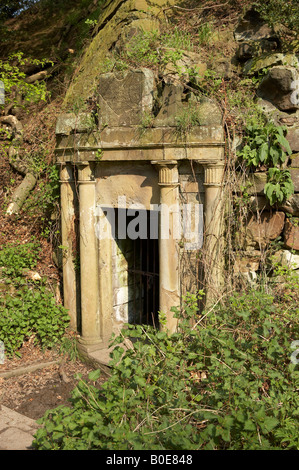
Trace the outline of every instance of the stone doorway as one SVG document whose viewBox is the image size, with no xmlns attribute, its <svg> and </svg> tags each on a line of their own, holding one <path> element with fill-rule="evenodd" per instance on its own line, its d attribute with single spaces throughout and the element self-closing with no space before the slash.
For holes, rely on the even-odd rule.
<svg viewBox="0 0 299 470">
<path fill-rule="evenodd" d="M 104 74 L 99 77 L 99 92 L 97 104 L 101 111 L 97 122 L 92 113 L 82 112 L 78 116 L 73 113 L 62 114 L 57 123 L 57 162 L 60 166 L 61 198 L 61 222 L 62 244 L 66 248 L 63 263 L 64 305 L 70 310 L 71 327 L 78 330 L 78 310 L 80 318 L 80 351 L 90 358 L 106 362 L 112 333 L 120 334 L 122 327 L 129 319 L 133 322 L 150 323 L 159 310 L 165 314 L 165 324 L 159 326 L 170 333 L 177 331 L 177 321 L 171 308 L 181 306 L 181 295 L 189 285 L 195 290 L 199 288 L 196 274 L 198 267 L 197 251 L 201 248 L 192 235 L 184 225 L 177 231 L 178 215 L 191 206 L 190 215 L 198 205 L 203 205 L 203 246 L 207 268 L 205 272 L 206 302 L 211 302 L 222 280 L 219 255 L 223 241 L 222 226 L 223 212 L 224 138 L 222 114 L 215 105 L 198 102 L 199 111 L 203 114 L 201 122 L 186 135 L 177 132 L 176 117 L 180 109 L 186 105 L 185 96 L 181 88 L 167 83 L 160 103 L 154 75 L 149 69 L 127 71 L 124 75 Z M 153 207 L 161 207 L 159 218 L 159 234 L 156 239 L 148 236 L 137 238 L 128 237 L 98 238 L 97 229 L 103 218 L 98 208 L 129 210 L 132 206 L 142 207 L 150 216 Z M 141 119 L 144 113 L 155 113 L 152 126 L 141 129 Z M 75 256 L 80 256 L 80 277 L 76 271 Z M 78 247 L 73 246 L 73 233 L 77 233 Z M 155 115 L 157 103 L 162 105 L 159 114 Z M 135 300 L 135 314 L 131 302 Z M 155 251 L 156 257 L 147 256 Z M 154 266 L 148 263 L 159 260 Z M 169 103 L 170 95 L 175 100 Z M 159 296 L 158 310 L 156 305 Z"/>
</svg>

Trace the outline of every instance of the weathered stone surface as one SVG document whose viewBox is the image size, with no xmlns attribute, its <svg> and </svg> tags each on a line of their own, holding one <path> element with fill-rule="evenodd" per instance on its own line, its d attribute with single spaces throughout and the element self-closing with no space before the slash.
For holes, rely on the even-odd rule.
<svg viewBox="0 0 299 470">
<path fill-rule="evenodd" d="M 274 54 L 265 54 L 261 56 L 255 57 L 251 59 L 246 62 L 243 68 L 243 73 L 250 75 L 252 75 L 268 67 L 281 66 L 291 67 L 298 68 L 299 62 L 295 54 L 290 54 L 276 53 Z"/>
<path fill-rule="evenodd" d="M 299 120 L 299 116 L 295 114 L 295 115 L 290 116 L 288 115 L 284 115 L 280 117 L 279 121 L 280 125 L 291 126 L 295 125 Z"/>
<path fill-rule="evenodd" d="M 272 53 L 277 50 L 278 46 L 278 41 L 271 39 L 263 39 L 252 41 L 247 41 L 240 43 L 236 55 L 237 59 L 242 62 L 249 60 L 253 57 L 262 54 L 267 54 Z"/>
<path fill-rule="evenodd" d="M 220 126 L 222 123 L 222 113 L 218 105 L 213 100 L 209 98 L 203 97 L 200 101 L 198 105 L 198 113 L 197 115 L 201 126 Z"/>
<path fill-rule="evenodd" d="M 275 240 L 282 232 L 284 227 L 285 215 L 283 212 L 263 212 L 260 216 L 253 214 L 250 218 L 247 227 L 248 232 L 253 241 L 262 246 L 269 243 L 271 240 Z"/>
<path fill-rule="evenodd" d="M 268 25 L 265 22 L 261 17 L 259 13 L 253 9 L 249 9 L 244 16 L 240 21 L 236 29 L 234 34 L 237 41 L 245 41 L 249 40 L 253 41 L 261 39 L 268 39 L 276 37 L 275 31 Z"/>
<path fill-rule="evenodd" d="M 299 168 L 290 168 L 290 172 L 292 180 L 294 184 L 295 191 L 299 191 Z"/>
<path fill-rule="evenodd" d="M 284 243 L 286 247 L 291 249 L 298 250 L 299 250 L 299 218 L 291 220 L 292 219 L 286 219 L 286 221 L 284 231 Z"/>
<path fill-rule="evenodd" d="M 160 110 L 155 120 L 155 126 L 159 127 L 170 126 L 176 126 L 176 116 L 183 112 L 184 108 L 182 101 L 183 93 L 183 85 L 166 84 L 163 90 L 161 100 L 162 105 Z"/>
<path fill-rule="evenodd" d="M 249 176 L 248 181 L 249 179 L 249 184 L 247 190 L 250 195 L 255 194 L 263 195 L 264 193 L 264 188 L 267 181 L 267 174 L 264 172 L 257 172 Z"/>
<path fill-rule="evenodd" d="M 140 125 L 143 113 L 151 113 L 153 105 L 153 99 L 155 84 L 154 76 L 152 71 L 146 68 L 138 70 L 131 70 L 127 72 L 119 74 L 110 73 L 101 75 L 98 81 L 98 93 L 99 95 L 98 102 L 100 110 L 99 117 L 100 126 L 118 127 L 125 126 L 133 126 Z"/>
<path fill-rule="evenodd" d="M 294 216 L 297 217 L 299 216 L 299 194 L 294 194 L 288 198 L 290 199 L 277 206 L 278 211 L 281 211 Z M 250 209 L 251 211 L 256 212 L 268 211 L 271 209 L 269 201 L 265 196 L 251 196 L 249 201 Z"/>
<path fill-rule="evenodd" d="M 161 66 L 160 73 L 163 77 L 164 83 L 173 84 L 181 84 L 182 79 L 186 82 L 190 82 L 190 70 L 195 70 L 196 72 L 198 81 L 202 80 L 207 69 L 207 64 L 203 62 L 200 54 L 190 51 L 182 51 L 181 56 L 175 63 L 169 61 L 165 66 Z M 169 54 L 171 51 L 175 52 L 175 49 L 171 48 L 163 48 L 162 51 L 165 55 Z"/>
<path fill-rule="evenodd" d="M 175 4 L 177 0 L 159 0 L 159 2 L 153 2 L 150 0 L 119 0 L 107 1 L 102 6 L 102 11 L 97 25 L 98 32 L 87 49 L 79 65 L 76 77 L 72 82 L 67 91 L 65 99 L 65 105 L 70 107 L 79 99 L 83 101 L 91 96 L 98 78 L 99 74 L 103 73 L 103 64 L 109 60 L 113 62 L 113 53 L 115 46 L 121 37 L 124 39 L 129 35 L 132 28 L 145 29 L 146 31 L 155 29 L 159 29 L 159 19 L 164 17 L 162 9 L 163 7 Z M 170 9 L 166 14 L 171 14 Z"/>
<path fill-rule="evenodd" d="M 266 210 L 270 210 L 270 205 L 268 199 L 264 196 L 260 196 L 254 195 L 256 196 L 251 196 L 249 200 L 249 206 L 251 211 L 256 212 L 260 212 Z"/>
<path fill-rule="evenodd" d="M 191 102 L 183 102 L 184 95 L 183 94 L 183 85 L 175 85 L 171 84 L 164 87 L 162 97 L 162 106 L 154 122 L 154 126 L 160 127 L 167 126 L 177 126 L 177 119 L 181 116 L 186 116 L 186 111 Z M 196 125 L 203 126 L 218 127 L 222 125 L 222 113 L 217 104 L 211 99 L 203 96 L 199 101 L 192 101 L 192 105 L 196 111 L 197 124 L 194 123 L 194 128 Z"/>
<path fill-rule="evenodd" d="M 216 102 L 211 99 L 206 97 L 202 97 L 198 104 L 197 117 L 201 126 L 218 126 L 222 125 L 222 121 L 223 117 L 222 113 L 219 107 Z"/>
<path fill-rule="evenodd" d="M 77 115 L 74 113 L 62 113 L 58 118 L 56 124 L 56 135 L 69 135 L 74 132 L 78 133 L 82 133 L 90 131 L 95 125 L 94 116 L 90 113 L 80 113 Z"/>
<path fill-rule="evenodd" d="M 293 98 L 293 94 L 294 90 L 293 85 L 297 78 L 297 74 L 294 68 L 286 66 L 276 66 L 269 70 L 269 71 L 265 78 L 261 82 L 257 91 L 258 96 L 268 101 L 269 101 L 282 111 L 289 110 L 287 111 L 298 109 L 298 106 Z"/>
<path fill-rule="evenodd" d="M 294 168 L 299 168 L 299 153 L 294 153 L 296 154 L 292 154 L 290 158 L 290 166 Z"/>
<path fill-rule="evenodd" d="M 215 71 L 217 74 L 217 76 L 220 76 L 227 79 L 231 78 L 233 74 L 232 67 L 231 59 L 223 57 L 223 58 L 215 58 L 211 64 L 211 69 Z"/>
<path fill-rule="evenodd" d="M 283 211 L 297 217 L 299 216 L 299 194 L 293 194 L 288 200 L 281 205 L 279 206 L 279 210 Z"/>
<path fill-rule="evenodd" d="M 235 261 L 234 268 L 235 275 L 237 273 L 245 273 L 254 272 L 258 271 L 260 262 L 261 255 L 259 251 L 253 250 L 255 251 L 248 252 L 244 252 L 244 253 L 241 257 L 237 257 Z"/>
<path fill-rule="evenodd" d="M 274 254 L 273 261 L 281 264 L 282 265 L 294 270 L 299 269 L 299 255 L 297 254 L 291 253 L 291 251 L 287 250 L 281 250 Z"/>
<path fill-rule="evenodd" d="M 296 127 L 288 129 L 287 135 L 287 139 L 293 152 L 299 152 L 299 127 Z M 298 156 L 297 159 L 298 161 Z M 297 165 L 298 166 L 299 168 L 299 165 Z"/>
</svg>

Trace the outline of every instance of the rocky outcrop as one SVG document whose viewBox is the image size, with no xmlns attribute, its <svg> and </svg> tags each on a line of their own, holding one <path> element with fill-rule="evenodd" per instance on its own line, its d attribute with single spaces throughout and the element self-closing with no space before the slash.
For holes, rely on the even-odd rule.
<svg viewBox="0 0 299 470">
<path fill-rule="evenodd" d="M 299 109 L 299 100 L 297 103 L 297 99 L 294 99 L 294 92 L 298 76 L 297 70 L 293 67 L 285 66 L 274 66 L 269 71 L 266 76 L 261 82 L 258 89 L 258 96 L 270 102 L 279 109 L 283 111 L 291 111 Z"/>
<path fill-rule="evenodd" d="M 286 222 L 284 230 L 284 243 L 287 249 L 288 248 L 294 250 L 298 250 L 299 252 L 299 220 L 298 218 L 296 218 L 291 219 L 287 219 Z"/>
<path fill-rule="evenodd" d="M 107 0 L 102 7 L 102 12 L 98 21 L 95 37 L 86 51 L 81 62 L 75 79 L 68 89 L 65 101 L 65 107 L 71 107 L 79 98 L 83 102 L 93 94 L 97 81 L 97 77 L 105 71 L 105 65 L 109 60 L 113 60 L 113 52 L 121 50 L 124 44 L 137 32 L 141 30 L 145 31 L 158 30 L 160 26 L 159 18 L 163 17 L 163 7 L 169 6 L 175 4 L 174 0 L 151 1 L 147 0 Z"/>
<path fill-rule="evenodd" d="M 285 217 L 285 213 L 277 211 L 273 213 L 269 212 L 263 212 L 261 215 L 253 214 L 250 218 L 247 225 L 247 229 L 249 233 L 252 240 L 256 243 L 257 247 L 261 246 L 262 247 L 267 245 L 271 241 L 276 239 L 282 232 L 284 228 Z"/>
</svg>

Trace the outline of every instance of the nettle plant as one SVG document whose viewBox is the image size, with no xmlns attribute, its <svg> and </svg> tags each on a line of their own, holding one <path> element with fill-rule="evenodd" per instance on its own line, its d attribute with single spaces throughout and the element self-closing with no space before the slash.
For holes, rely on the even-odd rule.
<svg viewBox="0 0 299 470">
<path fill-rule="evenodd" d="M 1 283 L 3 290 L 0 294 L 0 339 L 4 344 L 6 357 L 20 356 L 20 349 L 26 340 L 33 337 L 34 343 L 44 348 L 60 347 L 63 342 L 64 335 L 69 323 L 69 316 L 67 310 L 56 302 L 52 292 L 48 288 L 44 280 L 33 281 L 26 278 L 26 272 L 35 268 L 41 251 L 41 246 L 35 239 L 25 244 L 8 244 L 2 248 L 0 253 Z"/>
<path fill-rule="evenodd" d="M 242 149 L 236 154 L 243 159 L 248 167 L 255 170 L 260 168 L 267 169 L 267 182 L 263 190 L 271 205 L 285 201 L 294 193 L 294 187 L 291 176 L 290 171 L 281 167 L 292 153 L 289 143 L 285 136 L 286 130 L 286 126 L 277 126 L 270 122 L 264 125 L 258 124 L 249 125 L 246 127 L 245 144 Z"/>
<path fill-rule="evenodd" d="M 179 331 L 171 335 L 166 331 L 158 331 L 151 327 L 127 325 L 119 336 L 114 339 L 114 349 L 111 355 L 110 378 L 98 388 L 97 383 L 101 371 L 92 371 L 87 382 L 78 377 L 78 384 L 72 394 L 70 406 L 63 406 L 47 411 L 41 421 L 42 427 L 37 431 L 33 445 L 37 450 L 78 450 L 82 449 L 107 450 L 197 450 L 299 449 L 297 426 L 299 400 L 298 393 L 298 366 L 290 362 L 292 340 L 298 337 L 298 311 L 294 303 L 283 302 L 275 305 L 274 296 L 257 289 L 240 295 L 236 293 L 206 312 L 198 313 L 198 297 L 192 293 L 185 297 L 182 309 L 172 309 L 179 320 Z M 123 346 L 128 339 L 131 346 L 125 350 Z"/>
<path fill-rule="evenodd" d="M 288 141 L 285 136 L 286 130 L 286 126 L 276 126 L 272 123 L 268 123 L 264 125 L 249 125 L 246 127 L 245 144 L 239 154 L 246 163 L 248 167 L 253 167 L 257 168 L 264 165 L 268 167 L 282 164 L 286 161 L 287 155 L 291 155 L 292 152 Z"/>
<path fill-rule="evenodd" d="M 267 178 L 267 182 L 264 188 L 264 192 L 270 203 L 272 206 L 276 203 L 281 203 L 289 198 L 288 197 L 294 193 L 294 185 L 291 176 L 290 171 L 286 169 L 285 170 L 281 170 L 277 168 L 269 168 Z"/>
</svg>

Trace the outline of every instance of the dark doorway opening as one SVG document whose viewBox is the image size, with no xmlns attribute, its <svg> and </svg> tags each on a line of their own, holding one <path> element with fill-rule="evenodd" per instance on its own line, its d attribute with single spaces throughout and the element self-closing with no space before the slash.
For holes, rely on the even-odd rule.
<svg viewBox="0 0 299 470">
<path fill-rule="evenodd" d="M 129 323 L 134 324 L 146 324 L 159 328 L 159 320 L 158 316 L 159 306 L 159 248 L 158 231 L 157 227 L 158 223 L 158 215 L 156 211 L 151 211 L 139 210 L 135 212 L 143 213 L 139 220 L 143 223 L 142 231 L 137 223 L 135 234 L 127 230 L 126 246 L 130 245 L 130 249 L 124 254 L 127 258 L 128 272 L 129 306 L 128 313 Z M 126 211 L 126 222 L 128 228 L 130 223 L 137 219 L 127 209 L 118 209 L 118 211 Z M 116 240 L 120 248 L 124 243 L 118 238 L 120 231 L 118 225 L 116 225 Z M 129 233 L 132 238 L 127 238 Z M 122 230 L 122 238 L 125 236 Z"/>
</svg>

